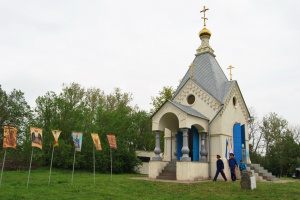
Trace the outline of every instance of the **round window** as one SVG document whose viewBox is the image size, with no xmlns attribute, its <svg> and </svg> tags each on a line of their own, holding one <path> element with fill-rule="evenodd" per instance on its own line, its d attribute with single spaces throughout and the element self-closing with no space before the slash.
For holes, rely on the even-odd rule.
<svg viewBox="0 0 300 200">
<path fill-rule="evenodd" d="M 193 95 L 189 95 L 187 98 L 188 105 L 189 103 L 190 105 L 194 103 L 195 101 L 195 96 Z"/>
</svg>

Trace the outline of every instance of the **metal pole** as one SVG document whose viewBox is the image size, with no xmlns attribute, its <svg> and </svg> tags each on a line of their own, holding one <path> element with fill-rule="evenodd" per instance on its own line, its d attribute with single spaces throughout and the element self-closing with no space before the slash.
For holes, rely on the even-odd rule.
<svg viewBox="0 0 300 200">
<path fill-rule="evenodd" d="M 73 165 L 72 178 L 71 183 L 73 186 L 73 178 L 74 170 L 75 160 L 76 148 L 74 150 L 74 160 Z"/>
<path fill-rule="evenodd" d="M 95 146 L 93 146 L 93 150 L 94 162 L 94 185 L 95 183 Z"/>
<path fill-rule="evenodd" d="M 30 173 L 32 161 L 33 153 L 34 148 L 32 146 L 32 151 L 31 158 L 29 171 L 27 184 L 27 188 L 28 190 L 29 183 Z"/>
<path fill-rule="evenodd" d="M 54 145 L 52 151 L 52 156 L 51 161 L 50 170 L 49 179 L 48 186 L 50 186 L 50 180 L 52 167 L 53 156 L 54 150 Z"/>
<path fill-rule="evenodd" d="M 112 180 L 112 152 L 110 147 L 111 160 L 111 182 Z"/>
<path fill-rule="evenodd" d="M 0 188 L 1 186 L 1 185 L 3 173 L 5 163 L 6 153 L 6 148 L 5 150 L 3 162 L 1 175 L 0 184 Z"/>
</svg>

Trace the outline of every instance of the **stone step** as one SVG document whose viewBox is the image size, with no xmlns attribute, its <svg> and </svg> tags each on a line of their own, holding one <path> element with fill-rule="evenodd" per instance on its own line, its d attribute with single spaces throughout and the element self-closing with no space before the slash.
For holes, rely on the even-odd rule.
<svg viewBox="0 0 300 200">
<path fill-rule="evenodd" d="M 160 176 L 176 176 L 176 171 L 175 173 L 173 172 L 163 172 L 158 175 Z"/>
<path fill-rule="evenodd" d="M 157 179 L 170 180 L 176 180 L 176 175 L 174 176 L 158 175 L 160 176 L 157 176 Z"/>
<path fill-rule="evenodd" d="M 254 164 L 250 163 L 252 164 L 246 164 L 247 168 L 250 168 L 248 169 L 253 170 L 254 173 L 258 174 L 259 177 L 262 177 L 263 180 L 268 181 L 277 181 L 276 177 L 269 172 L 267 170 L 260 166 L 260 164 Z"/>
<path fill-rule="evenodd" d="M 176 173 L 176 170 L 174 170 L 164 169 L 164 171 L 163 169 L 161 173 Z"/>
<path fill-rule="evenodd" d="M 162 171 L 156 178 L 158 179 L 171 180 L 176 180 L 176 163 L 177 161 L 175 160 L 173 160 L 169 162 Z"/>
</svg>

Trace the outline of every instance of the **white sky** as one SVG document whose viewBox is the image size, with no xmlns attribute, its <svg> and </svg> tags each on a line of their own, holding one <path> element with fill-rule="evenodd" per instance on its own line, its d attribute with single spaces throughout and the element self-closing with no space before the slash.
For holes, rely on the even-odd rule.
<svg viewBox="0 0 300 200">
<path fill-rule="evenodd" d="M 77 82 L 86 88 L 93 87 L 99 88 L 106 93 L 110 93 L 114 87 L 120 87 L 123 92 L 131 92 L 134 98 L 133 103 L 145 110 L 150 110 L 151 96 L 156 96 L 163 86 L 171 86 L 175 89 L 186 72 L 200 43 L 198 33 L 203 27 L 200 12 L 204 5 L 210 9 L 205 16 L 208 17 L 207 28 L 213 33 L 209 43 L 215 51 L 216 59 L 229 79 L 229 72 L 226 68 L 230 65 L 234 66 L 232 79 L 237 80 L 248 107 L 253 107 L 260 117 L 270 112 L 275 112 L 286 119 L 292 124 L 300 124 L 300 83 L 299 79 L 300 69 L 300 22 L 300 1 L 294 0 L 277 1 L 271 0 L 202 0 L 83 0 L 38 0 L 34 1 L 26 0 L 1 0 L 0 5 L 0 83 L 3 89 L 9 92 L 14 88 L 24 91 L 27 102 L 33 107 L 36 98 L 43 95 L 48 91 L 60 92 L 64 83 Z"/>
</svg>

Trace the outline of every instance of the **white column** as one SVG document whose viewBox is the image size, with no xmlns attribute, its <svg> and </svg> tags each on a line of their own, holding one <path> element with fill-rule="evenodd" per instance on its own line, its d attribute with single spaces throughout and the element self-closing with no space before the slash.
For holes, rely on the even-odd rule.
<svg viewBox="0 0 300 200">
<path fill-rule="evenodd" d="M 206 149 L 206 137 L 207 133 L 206 132 L 202 132 L 201 135 L 201 149 L 200 154 L 201 156 L 200 161 L 203 162 L 207 162 L 207 157 L 208 153 Z"/>
</svg>

